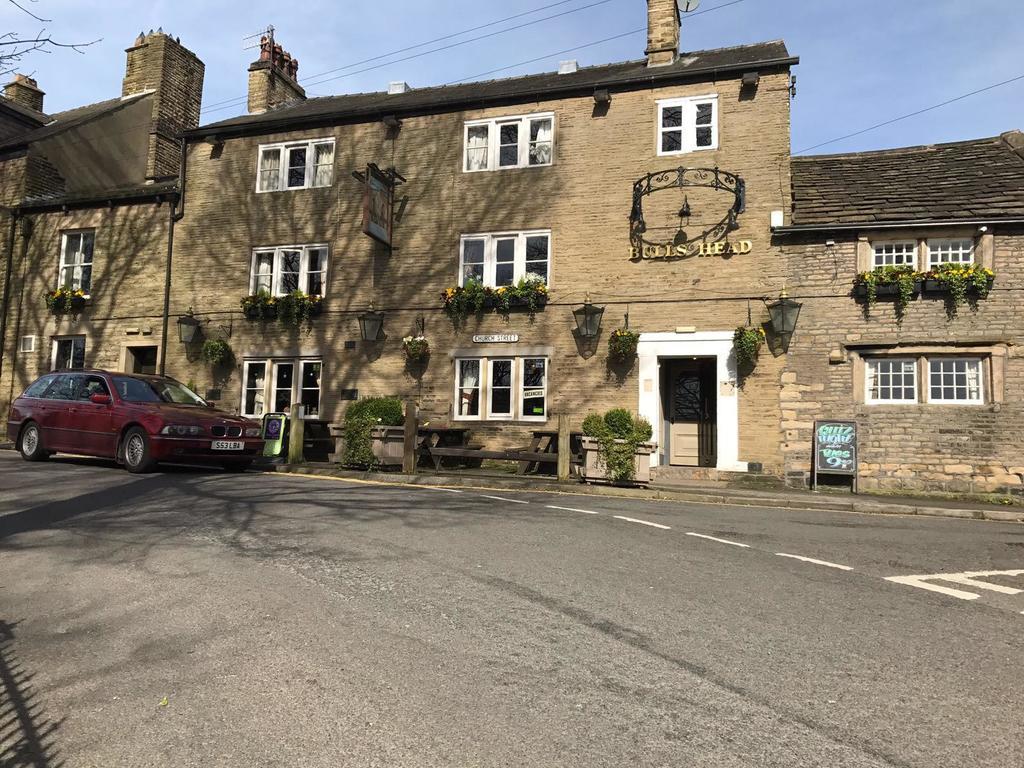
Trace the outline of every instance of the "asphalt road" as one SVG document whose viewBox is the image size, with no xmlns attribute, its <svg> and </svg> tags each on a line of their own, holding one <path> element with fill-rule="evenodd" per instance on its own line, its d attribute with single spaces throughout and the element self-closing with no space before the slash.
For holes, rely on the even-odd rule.
<svg viewBox="0 0 1024 768">
<path fill-rule="evenodd" d="M 0 454 L 0 766 L 81 766 L 674 766 L 898 766 L 1015 768 L 1024 765 L 1024 583 L 1024 525 L 635 501 L 604 497 L 378 486 L 320 478 L 175 470 L 138 478 L 104 463 L 65 458 L 31 466 L 8 452 Z"/>
</svg>

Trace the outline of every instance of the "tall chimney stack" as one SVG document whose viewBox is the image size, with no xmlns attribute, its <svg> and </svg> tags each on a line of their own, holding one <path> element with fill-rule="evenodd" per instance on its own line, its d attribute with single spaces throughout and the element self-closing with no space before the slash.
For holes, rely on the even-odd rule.
<svg viewBox="0 0 1024 768">
<path fill-rule="evenodd" d="M 306 99 L 305 90 L 297 82 L 299 62 L 279 45 L 275 43 L 272 36 L 263 36 L 260 42 L 260 58 L 249 66 L 248 107 L 249 114 L 260 114 L 290 103 Z"/>
<path fill-rule="evenodd" d="M 680 35 L 679 9 L 677 0 L 647 0 L 648 8 L 648 42 L 646 51 L 648 67 L 654 67 L 674 64 L 678 58 Z"/>
<path fill-rule="evenodd" d="M 130 48 L 126 49 L 127 56 L 126 69 L 122 90 L 123 97 L 149 92 L 153 92 L 153 106 L 149 132 L 150 136 L 146 173 L 147 179 L 153 180 L 177 175 L 180 162 L 178 136 L 182 130 L 198 127 L 201 105 L 205 66 L 197 56 L 161 29 L 156 32 L 141 33 Z"/>
<path fill-rule="evenodd" d="M 43 114 L 43 107 L 44 93 L 38 87 L 36 80 L 23 74 L 15 74 L 13 80 L 4 87 L 4 96 L 8 99 L 17 103 L 22 106 Z"/>
</svg>

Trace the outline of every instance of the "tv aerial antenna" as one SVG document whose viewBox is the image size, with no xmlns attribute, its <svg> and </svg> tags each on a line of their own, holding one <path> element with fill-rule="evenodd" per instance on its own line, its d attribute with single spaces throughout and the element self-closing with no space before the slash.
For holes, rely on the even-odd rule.
<svg viewBox="0 0 1024 768">
<path fill-rule="evenodd" d="M 273 49 L 274 39 L 274 26 L 269 24 L 266 28 L 252 35 L 247 36 L 242 39 L 243 44 L 243 50 L 247 50 L 259 48 L 261 41 L 264 37 L 268 39 L 272 50 Z M 249 44 L 245 44 L 249 41 L 255 41 Z"/>
</svg>

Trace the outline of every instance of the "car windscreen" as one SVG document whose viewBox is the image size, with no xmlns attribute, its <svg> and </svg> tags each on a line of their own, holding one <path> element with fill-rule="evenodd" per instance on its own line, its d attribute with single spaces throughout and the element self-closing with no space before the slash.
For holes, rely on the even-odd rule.
<svg viewBox="0 0 1024 768">
<path fill-rule="evenodd" d="M 114 377 L 114 384 L 120 398 L 127 402 L 163 402 L 183 405 L 206 406 L 206 402 L 187 387 L 175 381 L 168 379 L 142 379 L 127 377 Z"/>
</svg>

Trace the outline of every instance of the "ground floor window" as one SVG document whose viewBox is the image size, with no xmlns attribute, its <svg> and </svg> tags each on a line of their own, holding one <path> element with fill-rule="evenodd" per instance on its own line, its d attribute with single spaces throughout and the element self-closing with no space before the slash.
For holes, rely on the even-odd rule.
<svg viewBox="0 0 1024 768">
<path fill-rule="evenodd" d="M 72 337 L 58 338 L 53 340 L 53 351 L 52 370 L 58 370 L 81 369 L 85 367 L 85 336 L 74 336 Z"/>
<path fill-rule="evenodd" d="M 544 421 L 547 417 L 547 357 L 494 357 L 456 359 L 455 364 L 456 394 L 455 401 L 455 419 L 513 420 L 517 419 Z"/>
<path fill-rule="evenodd" d="M 985 356 L 950 356 L 929 356 L 899 357 L 888 356 L 865 359 L 865 401 L 869 404 L 912 404 L 920 402 L 942 404 L 981 404 L 985 402 Z"/>
<path fill-rule="evenodd" d="M 242 414 L 251 417 L 262 417 L 267 411 L 268 402 L 272 412 L 290 413 L 292 403 L 300 402 L 304 407 L 304 415 L 308 418 L 318 418 L 320 414 L 322 361 L 314 359 L 249 359 L 244 362 L 242 386 Z"/>
</svg>

